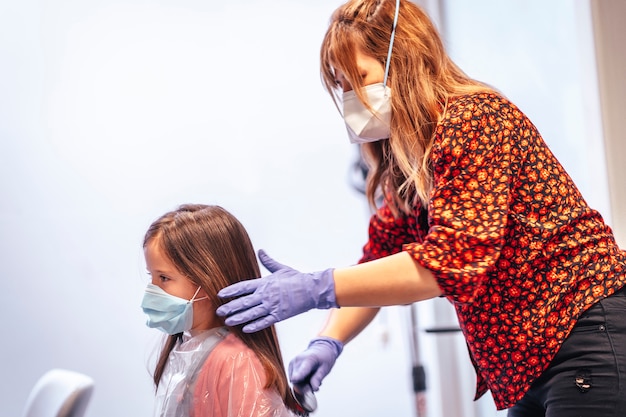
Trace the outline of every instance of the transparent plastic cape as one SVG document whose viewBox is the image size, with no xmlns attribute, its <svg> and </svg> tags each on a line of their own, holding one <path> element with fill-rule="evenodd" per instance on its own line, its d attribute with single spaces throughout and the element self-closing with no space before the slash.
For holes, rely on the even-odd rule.
<svg viewBox="0 0 626 417">
<path fill-rule="evenodd" d="M 265 377 L 264 370 L 256 354 L 239 339 L 225 328 L 216 328 L 192 336 L 186 332 L 183 336 L 183 341 L 175 347 L 168 357 L 168 361 L 157 390 L 154 417 L 291 417 L 296 416 L 284 404 L 278 392 L 264 389 Z"/>
</svg>

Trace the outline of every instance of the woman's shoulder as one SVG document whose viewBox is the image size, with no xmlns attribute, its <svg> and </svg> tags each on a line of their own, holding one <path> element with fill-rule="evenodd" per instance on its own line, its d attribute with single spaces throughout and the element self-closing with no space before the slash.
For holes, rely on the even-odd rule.
<svg viewBox="0 0 626 417">
<path fill-rule="evenodd" d="M 456 96 L 449 99 L 443 116 L 440 121 L 438 131 L 442 132 L 448 129 L 465 131 L 483 129 L 487 126 L 492 130 L 507 129 L 514 125 L 530 125 L 528 118 L 517 106 L 506 97 L 500 93 L 496 92 L 480 92 L 469 94 Z"/>
<path fill-rule="evenodd" d="M 519 109 L 507 98 L 502 93 L 495 92 L 479 92 L 451 97 L 448 102 L 446 108 L 446 119 L 457 117 L 467 118 L 477 114 L 485 113 L 490 114 L 508 112 L 512 110 L 519 111 Z"/>
</svg>

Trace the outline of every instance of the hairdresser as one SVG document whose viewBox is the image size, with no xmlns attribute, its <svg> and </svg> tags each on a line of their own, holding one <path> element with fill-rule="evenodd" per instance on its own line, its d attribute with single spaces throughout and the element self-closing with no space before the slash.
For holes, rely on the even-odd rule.
<svg viewBox="0 0 626 417">
<path fill-rule="evenodd" d="M 305 273 L 280 264 L 261 251 L 259 258 L 272 275 L 235 284 L 220 291 L 220 297 L 238 297 L 217 309 L 229 325 L 244 324 L 244 332 L 253 332 L 314 308 L 332 309 L 324 330 L 290 364 L 290 381 L 318 389 L 345 345 L 370 323 L 380 306 L 401 305 L 443 296 L 453 304 L 477 374 L 477 398 L 489 390 L 498 409 L 509 409 L 508 416 L 626 416 L 626 293 L 626 255 L 617 245 L 612 232 L 598 212 L 589 207 L 574 183 L 522 110 L 491 86 L 468 77 L 449 57 L 435 28 L 423 10 L 409 0 L 352 0 L 339 7 L 333 14 L 321 48 L 321 73 L 326 88 L 342 113 L 351 143 L 359 143 L 369 167 L 366 196 L 376 211 L 369 223 L 369 237 L 358 265 Z"/>
</svg>

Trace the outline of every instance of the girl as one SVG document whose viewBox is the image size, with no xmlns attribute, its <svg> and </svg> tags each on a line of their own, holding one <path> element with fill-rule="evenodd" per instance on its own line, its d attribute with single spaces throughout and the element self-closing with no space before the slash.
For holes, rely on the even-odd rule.
<svg viewBox="0 0 626 417">
<path fill-rule="evenodd" d="M 224 326 L 223 319 L 215 315 L 215 309 L 222 303 L 216 294 L 220 288 L 247 278 L 261 276 L 252 245 L 245 229 L 236 218 L 219 206 L 196 205 L 188 204 L 163 215 L 150 226 L 145 236 L 143 245 L 146 263 L 151 279 L 145 291 L 142 307 L 148 317 L 147 326 L 159 329 L 168 334 L 157 362 L 153 377 L 156 388 L 156 403 L 155 416 L 198 417 L 242 417 L 307 415 L 296 402 L 289 388 L 275 331 L 272 326 L 254 334 L 243 333 L 239 327 Z"/>
<path fill-rule="evenodd" d="M 230 325 L 245 323 L 244 331 L 254 331 L 312 308 L 343 307 L 331 312 L 330 320 L 317 339 L 290 363 L 291 382 L 308 381 L 316 391 L 345 344 L 373 319 L 379 306 L 410 303 L 444 295 L 454 306 L 477 373 L 477 398 L 490 390 L 498 409 L 510 408 L 509 416 L 626 416 L 626 321 L 621 318 L 626 310 L 626 253 L 618 248 L 612 232 L 598 212 L 589 207 L 575 185 L 525 114 L 494 88 L 468 77 L 448 56 L 437 31 L 423 10 L 409 0 L 351 0 L 335 10 L 321 48 L 321 72 L 324 83 L 343 115 L 351 142 L 359 143 L 370 168 L 366 195 L 376 210 L 370 221 L 369 238 L 359 265 L 304 274 L 261 255 L 261 260 L 273 274 L 268 277 L 236 284 L 219 292 L 222 297 L 244 296 L 217 309 Z M 379 207 L 375 203 L 380 195 L 384 201 Z M 281 297 L 286 292 L 297 296 Z"/>
</svg>

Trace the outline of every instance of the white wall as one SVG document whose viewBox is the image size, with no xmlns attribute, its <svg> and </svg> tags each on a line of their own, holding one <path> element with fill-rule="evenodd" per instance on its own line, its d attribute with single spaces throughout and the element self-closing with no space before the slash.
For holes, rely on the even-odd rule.
<svg viewBox="0 0 626 417">
<path fill-rule="evenodd" d="M 248 229 L 256 248 L 265 248 L 280 261 L 308 271 L 356 262 L 365 239 L 368 214 L 362 197 L 350 189 L 347 178 L 356 150 L 348 143 L 341 120 L 318 80 L 318 48 L 330 14 L 341 0 L 296 1 L 100 0 L 0 0 L 0 254 L 3 289 L 0 302 L 5 334 L 0 349 L 0 402 L 3 416 L 19 415 L 32 385 L 48 368 L 63 367 L 87 373 L 96 380 L 96 389 L 87 413 L 90 417 L 151 415 L 152 388 L 147 367 L 158 334 L 144 326 L 145 318 L 138 306 L 146 280 L 140 245 L 145 228 L 157 216 L 183 202 L 218 203 L 235 214 Z M 585 43 L 586 15 L 580 16 L 573 0 L 508 2 L 514 11 L 506 11 L 498 0 L 466 2 L 449 0 L 444 3 L 451 51 L 469 73 L 499 86 L 531 115 L 595 207 L 604 205 L 602 169 L 588 171 L 589 137 L 597 140 L 595 120 L 580 116 L 595 86 L 588 73 L 571 71 L 590 57 Z M 412 415 L 406 307 L 387 308 L 375 323 L 347 347 L 318 395 L 320 416 Z M 311 312 L 278 325 L 286 362 L 302 349 L 323 323 L 326 312 Z M 436 369 L 441 356 L 432 337 L 423 335 L 423 357 L 430 380 L 429 402 L 433 417 L 439 412 L 439 385 L 449 383 Z M 457 400 L 470 410 L 473 381 L 462 349 L 457 353 L 465 396 Z M 423 304 L 423 326 L 429 325 L 430 304 Z M 488 397 L 483 408 L 483 417 L 492 413 Z M 582 50 L 570 40 L 583 35 Z M 495 42 L 509 37 L 508 49 Z"/>
<path fill-rule="evenodd" d="M 596 69 L 595 64 L 591 13 L 588 1 L 568 0 L 554 0 L 549 2 L 518 0 L 499 2 L 491 0 L 445 0 L 446 35 L 448 47 L 458 64 L 472 76 L 498 87 L 521 108 L 534 122 L 553 151 L 571 175 L 590 205 L 610 219 L 610 213 Z"/>
<path fill-rule="evenodd" d="M 591 0 L 595 45 L 595 62 L 598 74 L 599 93 L 602 112 L 602 127 L 606 152 L 606 162 L 608 174 L 608 186 L 610 194 L 611 208 L 613 214 L 612 222 L 618 244 L 626 245 L 626 195 L 623 184 L 626 173 L 626 145 L 624 139 L 626 135 L 626 128 L 623 121 L 626 110 L 626 79 L 624 75 L 626 71 L 626 49 L 623 44 L 623 40 L 626 35 L 626 3 L 622 0 Z"/>
<path fill-rule="evenodd" d="M 317 59 L 320 40 L 336 1 L 316 2 L 311 6 L 292 2 L 118 1 L 28 1 L 0 1 L 0 214 L 0 241 L 3 284 L 1 310 L 5 323 L 0 370 L 0 401 L 4 415 L 18 415 L 33 383 L 48 368 L 63 367 L 85 372 L 97 381 L 88 416 L 149 416 L 152 406 L 152 389 L 146 365 L 158 332 L 147 329 L 139 305 L 146 279 L 140 246 L 144 230 L 155 217 L 183 202 L 218 203 L 234 213 L 247 226 L 256 247 L 262 247 L 281 260 L 305 269 L 354 263 L 365 238 L 365 214 L 361 199 L 347 186 L 347 165 L 354 156 L 336 111 L 320 84 Z M 305 329 L 285 329 L 286 356 L 293 357 L 304 345 L 320 322 Z"/>
</svg>

